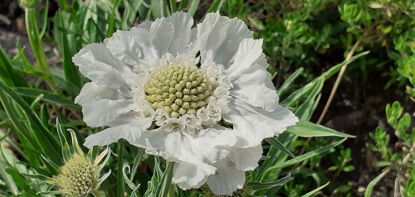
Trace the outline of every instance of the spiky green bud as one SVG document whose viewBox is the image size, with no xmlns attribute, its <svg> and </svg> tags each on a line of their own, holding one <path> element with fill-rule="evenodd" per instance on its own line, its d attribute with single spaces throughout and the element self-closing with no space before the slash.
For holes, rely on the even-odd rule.
<svg viewBox="0 0 415 197">
<path fill-rule="evenodd" d="M 60 169 L 59 175 L 52 182 L 60 187 L 60 193 L 66 196 L 82 197 L 87 195 L 93 188 L 95 188 L 98 182 L 99 175 L 98 168 L 94 166 L 91 160 L 83 155 L 75 154 L 72 158 L 65 163 Z"/>
</svg>

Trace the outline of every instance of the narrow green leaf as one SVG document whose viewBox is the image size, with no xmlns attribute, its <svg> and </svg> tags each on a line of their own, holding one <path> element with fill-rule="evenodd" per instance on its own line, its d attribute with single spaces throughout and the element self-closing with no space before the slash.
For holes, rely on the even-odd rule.
<svg viewBox="0 0 415 197">
<path fill-rule="evenodd" d="M 267 142 L 275 147 L 284 153 L 293 158 L 295 158 L 295 155 L 290 152 L 291 151 L 287 149 L 277 138 L 273 137 L 271 138 L 266 138 L 265 141 L 267 141 Z"/>
<path fill-rule="evenodd" d="M 177 11 L 176 4 L 176 0 L 169 0 L 170 9 L 171 13 L 173 13 Z"/>
<path fill-rule="evenodd" d="M 323 189 L 327 186 L 329 185 L 330 181 L 325 184 L 309 192 L 302 196 L 303 197 L 309 197 L 314 196 L 318 192 Z"/>
<path fill-rule="evenodd" d="M 198 8 L 200 1 L 201 0 L 191 0 L 191 2 L 188 6 L 188 12 L 191 16 L 195 16 L 194 15 L 196 12 Z"/>
<path fill-rule="evenodd" d="M 36 179 L 44 181 L 50 177 L 47 177 L 47 176 L 40 174 L 33 174 L 21 173 L 21 175 L 25 177 L 30 178 Z"/>
<path fill-rule="evenodd" d="M 348 137 L 352 138 L 356 137 L 354 136 L 336 131 L 332 129 L 319 125 L 306 121 L 301 121 L 295 125 L 288 128 L 287 131 L 301 137 L 325 137 L 329 136 L 340 137 Z"/>
<path fill-rule="evenodd" d="M 130 179 L 133 180 L 134 178 L 140 163 L 141 163 L 142 158 L 144 154 L 144 150 L 143 148 L 139 148 L 139 149 L 136 156 L 134 160 L 131 174 Z"/>
<path fill-rule="evenodd" d="M 284 96 L 288 90 L 289 86 L 290 88 L 292 84 L 297 77 L 302 73 L 304 69 L 302 67 L 298 69 L 292 74 L 291 74 L 289 78 L 285 80 L 283 84 L 282 84 L 278 90 L 278 93 L 280 97 Z"/>
<path fill-rule="evenodd" d="M 374 179 L 369 183 L 366 189 L 364 197 L 371 197 L 372 191 L 374 187 L 384 176 L 390 172 L 390 169 L 388 169 L 386 170 L 380 174 Z"/>
<path fill-rule="evenodd" d="M 0 179 L 5 182 L 6 185 L 9 189 L 12 194 L 16 196 L 20 193 L 19 192 L 18 188 L 11 175 L 6 172 L 6 165 L 3 164 L 1 157 L 0 160 Z"/>
<path fill-rule="evenodd" d="M 122 20 L 122 25 L 123 29 L 130 29 L 132 26 L 139 10 L 144 0 L 132 1 L 130 2 L 126 0 L 123 0 L 124 5 L 125 9 Z"/>
<path fill-rule="evenodd" d="M 369 51 L 365 51 L 365 52 L 360 53 L 351 57 L 349 60 L 350 61 L 344 61 L 341 63 L 334 66 L 330 69 L 321 75 L 320 77 L 322 77 L 326 80 L 332 76 L 333 75 L 340 71 L 341 67 L 346 64 L 349 64 L 363 56 L 369 54 Z"/>
<path fill-rule="evenodd" d="M 172 162 L 167 162 L 165 171 L 164 172 L 160 183 L 157 187 L 156 192 L 156 196 L 162 197 L 166 197 L 168 194 L 169 188 L 170 190 L 172 175 L 173 175 L 174 163 Z"/>
<path fill-rule="evenodd" d="M 313 81 L 307 84 L 303 87 L 295 91 L 280 103 L 284 106 L 293 106 L 295 103 L 303 98 L 304 98 L 314 89 L 317 84 L 316 85 L 316 81 Z"/>
<path fill-rule="evenodd" d="M 42 38 L 43 38 L 44 34 L 46 31 L 47 24 L 48 22 L 48 18 L 49 4 L 49 0 L 46 0 L 46 4 L 44 10 L 42 21 L 43 21 L 42 26 L 42 28 L 39 34 L 39 37 Z"/>
<path fill-rule="evenodd" d="M 11 101 L 4 92 L 0 88 L 0 100 L 4 109 L 5 112 L 9 118 L 14 128 L 13 127 L 12 131 L 15 131 L 20 140 L 29 144 L 27 145 L 33 145 L 34 142 L 31 139 L 31 137 L 27 127 L 20 121 L 20 117 Z"/>
<path fill-rule="evenodd" d="M 79 88 L 82 84 L 81 83 L 81 79 L 80 74 L 77 67 L 73 64 L 72 59 L 73 54 L 71 54 L 68 44 L 68 41 L 66 33 L 64 29 L 62 29 L 61 32 L 61 37 L 62 41 L 61 41 L 63 49 L 63 67 L 65 75 L 66 80 L 70 82 Z M 64 27 L 63 18 L 59 15 L 61 26 Z"/>
<path fill-rule="evenodd" d="M 22 60 L 25 72 L 33 73 L 36 72 L 37 69 L 31 65 L 30 64 L 27 58 L 27 57 L 24 52 L 25 48 L 26 47 L 21 47 L 19 43 L 18 42 L 17 46 L 19 53 L 19 55 Z"/>
<path fill-rule="evenodd" d="M 130 172 L 130 167 L 129 165 L 125 163 L 123 167 L 122 173 L 123 171 L 123 176 L 124 180 L 131 190 L 134 190 L 136 187 L 136 185 L 129 179 L 127 174 L 131 173 Z"/>
<path fill-rule="evenodd" d="M 60 159 L 60 155 L 56 149 L 57 145 L 58 145 L 56 136 L 53 135 L 41 121 L 37 114 L 36 114 L 24 100 L 11 89 L 7 87 L 4 83 L 0 83 L 0 87 L 9 97 L 9 98 L 13 100 L 19 105 L 26 115 L 30 128 L 29 131 L 33 137 L 33 141 L 37 142 L 38 144 L 37 148 L 40 148 L 45 154 L 49 156 L 49 158 L 53 158 L 52 160 L 56 161 Z"/>
<path fill-rule="evenodd" d="M 340 140 L 328 145 L 311 151 L 305 154 L 298 156 L 294 158 L 281 163 L 278 163 L 272 167 L 266 170 L 267 171 L 263 174 L 266 174 L 273 170 L 287 167 L 301 162 L 305 160 L 328 151 L 333 148 L 343 143 L 347 138 L 343 138 L 345 139 Z"/>
<path fill-rule="evenodd" d="M 287 176 L 284 177 L 280 179 L 273 182 L 264 183 L 258 182 L 248 182 L 250 183 L 246 184 L 254 190 L 269 189 L 271 188 L 284 186 L 284 185 L 293 179 L 291 176 L 291 173 L 288 173 Z"/>
<path fill-rule="evenodd" d="M 43 96 L 40 100 L 54 104 L 70 107 L 74 109 L 80 109 L 82 108 L 78 105 L 69 100 L 64 98 L 49 91 L 42 90 L 40 89 L 31 88 L 27 88 L 21 87 L 23 88 L 15 88 L 13 89 L 18 95 L 25 96 L 33 98 L 37 98 L 38 96 L 42 94 Z"/>
<path fill-rule="evenodd" d="M 220 10 L 223 4 L 224 0 L 215 0 L 213 4 L 212 2 L 212 4 L 208 10 L 208 14 L 210 12 L 216 12 Z"/>
<path fill-rule="evenodd" d="M 53 79 L 53 80 L 56 84 L 57 88 L 58 86 L 60 90 L 65 91 L 69 94 L 69 95 L 74 96 L 78 95 L 81 89 L 72 83 L 66 80 L 63 71 L 61 72 L 63 73 L 58 73 L 62 70 L 54 69 L 52 69 L 52 73 L 48 75 L 50 76 L 49 77 Z"/>
<path fill-rule="evenodd" d="M 163 0 L 152 0 L 151 3 L 151 10 L 154 17 L 157 18 L 165 17 L 166 16 L 165 11 L 165 3 L 167 3 Z"/>
<path fill-rule="evenodd" d="M 118 9 L 121 3 L 121 0 L 115 0 L 115 3 L 112 4 L 112 9 L 109 21 L 109 25 L 107 33 L 107 37 L 112 37 L 113 34 L 115 30 L 115 20 L 116 16 L 120 13 L 118 13 Z"/>
<path fill-rule="evenodd" d="M 20 86 L 27 86 L 27 83 L 21 75 L 14 69 L 9 57 L 0 44 L 0 79 L 6 84 L 11 87 Z"/>
<path fill-rule="evenodd" d="M 323 87 L 324 82 L 323 78 L 318 77 L 319 80 L 316 80 L 316 83 L 312 90 L 308 95 L 304 102 L 296 109 L 295 113 L 297 117 L 301 120 L 309 120 L 311 117 L 314 111 L 317 104 L 316 103 L 317 99 L 316 98 L 320 93 Z"/>
<path fill-rule="evenodd" d="M 46 164 L 50 166 L 48 167 L 50 167 L 55 171 L 59 171 L 57 170 L 61 167 L 46 157 L 42 154 L 41 153 L 40 157 L 45 163 Z"/>
<path fill-rule="evenodd" d="M 303 87 L 295 91 L 281 102 L 282 105 L 287 106 L 292 106 L 297 102 L 303 99 L 309 95 L 312 90 L 316 88 L 319 84 L 319 82 L 318 81 L 323 79 L 324 82 L 326 80 L 336 73 L 340 71 L 341 67 L 346 64 L 348 64 L 352 62 L 360 57 L 365 55 L 369 53 L 370 52 L 363 52 L 359 54 L 352 57 L 349 61 L 345 61 L 332 67 L 332 68 L 324 73 L 319 77 L 310 82 Z M 288 87 L 284 87 L 282 90 L 286 91 L 284 90 Z"/>
</svg>

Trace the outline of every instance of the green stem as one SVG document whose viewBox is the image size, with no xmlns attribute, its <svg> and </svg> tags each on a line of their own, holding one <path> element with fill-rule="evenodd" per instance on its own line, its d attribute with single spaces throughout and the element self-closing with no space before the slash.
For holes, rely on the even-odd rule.
<svg viewBox="0 0 415 197">
<path fill-rule="evenodd" d="M 118 143 L 117 151 L 118 157 L 118 163 L 117 180 L 117 196 L 125 196 L 124 191 L 124 184 L 123 171 L 123 142 L 121 139 Z"/>
<path fill-rule="evenodd" d="M 56 89 L 51 78 L 47 75 L 50 73 L 50 70 L 47 58 L 42 44 L 42 40 L 40 36 L 37 24 L 36 13 L 36 12 L 35 8 L 25 8 L 25 18 L 27 33 L 32 49 L 36 58 L 37 64 L 38 64 L 41 71 L 45 73 L 44 78 L 44 79 L 48 84 L 53 91 L 56 92 Z"/>
</svg>

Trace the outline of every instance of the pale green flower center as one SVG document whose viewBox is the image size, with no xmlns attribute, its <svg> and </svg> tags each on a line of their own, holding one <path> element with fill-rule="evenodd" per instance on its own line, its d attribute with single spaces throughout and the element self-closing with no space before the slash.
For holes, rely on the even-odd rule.
<svg viewBox="0 0 415 197">
<path fill-rule="evenodd" d="M 211 95 L 214 88 L 214 84 L 207 77 L 202 71 L 195 66 L 184 66 L 173 64 L 169 65 L 156 70 L 150 74 L 147 82 L 144 87 L 146 98 L 151 104 L 154 110 L 160 109 L 165 111 L 171 118 L 176 118 L 182 115 L 189 114 L 195 115 L 198 109 L 205 107 L 208 103 L 208 99 Z"/>
<path fill-rule="evenodd" d="M 82 155 L 76 155 L 64 164 L 65 165 L 61 167 L 60 172 L 58 176 L 54 181 L 61 189 L 61 193 L 67 196 L 86 196 L 88 193 L 90 188 L 94 188 L 97 183 L 97 175 L 98 177 L 97 169 L 88 158 L 86 158 Z"/>
</svg>

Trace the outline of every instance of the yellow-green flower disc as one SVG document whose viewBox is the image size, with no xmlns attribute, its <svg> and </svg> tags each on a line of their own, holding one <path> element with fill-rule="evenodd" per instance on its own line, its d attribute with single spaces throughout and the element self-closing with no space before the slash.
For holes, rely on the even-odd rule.
<svg viewBox="0 0 415 197">
<path fill-rule="evenodd" d="M 186 66 L 171 64 L 170 65 L 160 68 L 151 73 L 147 82 L 144 87 L 146 98 L 151 104 L 153 109 L 157 110 L 158 109 L 164 110 L 171 118 L 176 118 L 182 115 L 189 114 L 195 115 L 198 109 L 206 106 L 208 102 L 207 101 L 213 90 L 213 85 L 202 71 L 195 66 Z"/>
<path fill-rule="evenodd" d="M 76 154 L 69 160 L 65 164 L 65 165 L 60 168 L 60 172 L 57 178 L 53 182 L 60 187 L 60 193 L 66 196 L 71 196 L 80 197 L 86 196 L 90 192 L 90 188 L 94 188 L 98 181 L 98 176 L 99 176 L 97 167 L 93 165 L 92 161 L 88 158 L 82 155 Z"/>
</svg>

